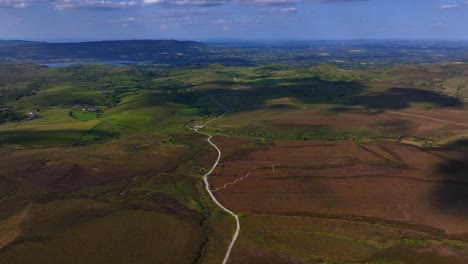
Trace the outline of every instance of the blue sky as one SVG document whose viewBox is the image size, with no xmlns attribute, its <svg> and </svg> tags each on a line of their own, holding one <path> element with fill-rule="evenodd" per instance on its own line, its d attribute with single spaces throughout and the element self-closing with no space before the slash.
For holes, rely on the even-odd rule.
<svg viewBox="0 0 468 264">
<path fill-rule="evenodd" d="M 412 39 L 468 39 L 468 1 L 434 0 L 0 0 L 0 39 L 155 39 L 198 39 L 223 38 L 246 39 L 367 39 L 397 38 Z"/>
</svg>

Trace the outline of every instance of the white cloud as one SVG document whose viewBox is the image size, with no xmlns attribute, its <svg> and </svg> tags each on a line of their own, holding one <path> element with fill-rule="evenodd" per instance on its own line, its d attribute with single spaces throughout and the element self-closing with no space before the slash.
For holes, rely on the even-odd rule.
<svg viewBox="0 0 468 264">
<path fill-rule="evenodd" d="M 29 4 L 27 3 L 16 3 L 18 4 L 14 4 L 13 7 L 16 8 L 25 8 L 29 6 Z"/>
<path fill-rule="evenodd" d="M 29 4 L 27 1 L 9 0 L 0 0 L 0 9 L 1 7 L 6 8 L 25 8 L 29 6 Z"/>
<path fill-rule="evenodd" d="M 159 5 L 163 4 L 170 5 L 177 5 L 182 6 L 186 5 L 201 6 L 209 6 L 225 4 L 226 3 L 230 1 L 222 0 L 143 0 L 142 3 L 143 6 L 154 5 Z"/>
<path fill-rule="evenodd" d="M 264 9 L 260 9 L 257 11 L 268 13 L 280 12 L 285 13 L 293 13 L 297 12 L 297 8 L 295 7 L 286 7 L 282 8 L 276 8 Z"/>
<path fill-rule="evenodd" d="M 290 7 L 286 8 L 280 8 L 279 11 L 282 12 L 296 12 L 297 10 L 297 8 L 295 7 Z"/>
<path fill-rule="evenodd" d="M 443 22 L 436 22 L 430 25 L 433 27 L 438 28 L 448 28 L 449 26 L 447 23 Z"/>
<path fill-rule="evenodd" d="M 147 5 L 156 4 L 164 3 L 164 0 L 143 0 L 143 4 L 149 4 Z"/>
<path fill-rule="evenodd" d="M 244 18 L 246 19 L 241 19 L 237 20 L 237 22 L 244 23 L 257 23 L 261 22 L 261 20 L 256 18 Z"/>
<path fill-rule="evenodd" d="M 215 21 L 214 24 L 226 24 L 226 21 L 223 19 L 219 19 Z"/>
<path fill-rule="evenodd" d="M 126 9 L 138 6 L 140 2 L 134 1 L 124 1 L 116 2 L 112 1 L 96 0 L 62 0 L 58 1 L 55 1 L 53 4 L 57 10 L 74 9 L 106 9 L 110 10 L 115 9 Z"/>
<path fill-rule="evenodd" d="M 461 6 L 457 4 L 447 4 L 449 5 L 444 5 L 440 6 L 440 9 L 453 9 L 458 8 Z"/>
<path fill-rule="evenodd" d="M 113 19 L 107 20 L 110 22 L 124 22 L 126 23 L 133 22 L 137 19 L 135 17 L 129 16 L 131 17 L 127 17 L 118 19 Z"/>
</svg>

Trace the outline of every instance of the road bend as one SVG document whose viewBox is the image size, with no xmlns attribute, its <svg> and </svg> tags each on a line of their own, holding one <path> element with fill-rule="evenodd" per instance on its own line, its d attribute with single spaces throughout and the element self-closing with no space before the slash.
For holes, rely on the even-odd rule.
<svg viewBox="0 0 468 264">
<path fill-rule="evenodd" d="M 208 180 L 211 174 L 218 165 L 222 155 L 222 153 L 218 146 L 211 141 L 213 136 L 207 133 L 198 130 L 202 128 L 208 124 L 214 121 L 223 117 L 227 113 L 225 108 L 217 102 L 215 102 L 222 106 L 225 112 L 221 115 L 208 121 L 202 125 L 194 127 L 194 131 L 200 134 L 202 134 L 208 137 L 207 140 L 208 143 L 215 148 L 218 153 L 217 159 L 216 159 L 214 164 L 210 170 L 203 176 L 203 180 L 205 185 L 205 188 L 207 192 L 216 205 L 226 212 L 233 216 L 236 222 L 236 230 L 233 236 L 224 258 L 222 264 L 226 264 L 230 256 L 233 247 L 235 243 L 238 238 L 240 231 L 240 224 L 239 217 L 233 212 L 222 205 L 217 199 L 214 195 L 210 187 L 210 184 Z"/>
</svg>

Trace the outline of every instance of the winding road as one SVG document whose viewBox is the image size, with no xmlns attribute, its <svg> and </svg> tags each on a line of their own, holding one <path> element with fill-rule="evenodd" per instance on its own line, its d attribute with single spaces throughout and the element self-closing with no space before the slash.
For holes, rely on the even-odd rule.
<svg viewBox="0 0 468 264">
<path fill-rule="evenodd" d="M 217 199 L 214 195 L 212 191 L 208 180 L 210 175 L 218 165 L 221 158 L 222 153 L 218 146 L 214 144 L 211 140 L 213 136 L 207 133 L 198 130 L 204 127 L 211 122 L 212 122 L 223 117 L 227 112 L 225 107 L 218 102 L 214 101 L 218 104 L 224 109 L 224 113 L 221 115 L 208 121 L 202 125 L 195 126 L 194 129 L 195 132 L 208 136 L 207 142 L 215 148 L 218 152 L 218 156 L 214 164 L 210 170 L 203 176 L 203 180 L 205 184 L 205 188 L 211 198 L 220 208 L 234 217 L 236 222 L 236 230 L 233 236 L 222 263 L 226 264 L 228 260 L 233 247 L 239 235 L 240 229 L 240 224 L 239 217 L 233 212 L 222 205 Z"/>
</svg>

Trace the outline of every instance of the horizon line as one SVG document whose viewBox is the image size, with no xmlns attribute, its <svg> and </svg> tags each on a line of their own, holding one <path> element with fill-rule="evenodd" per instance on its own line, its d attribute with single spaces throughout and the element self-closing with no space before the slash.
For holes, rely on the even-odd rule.
<svg viewBox="0 0 468 264">
<path fill-rule="evenodd" d="M 121 39 L 117 38 L 113 39 L 83 38 L 0 38 L 0 41 L 18 41 L 52 43 L 69 43 L 92 42 L 121 41 L 180 41 L 211 42 L 274 42 L 278 43 L 285 42 L 304 42 L 337 41 L 335 42 L 344 41 L 416 41 L 455 42 L 468 42 L 468 38 L 342 38 L 344 39 L 337 38 L 303 39 L 293 38 L 289 39 L 283 38 L 284 39 L 256 38 L 215 38 L 195 38 L 191 39 L 175 38 L 123 38 Z"/>
</svg>

